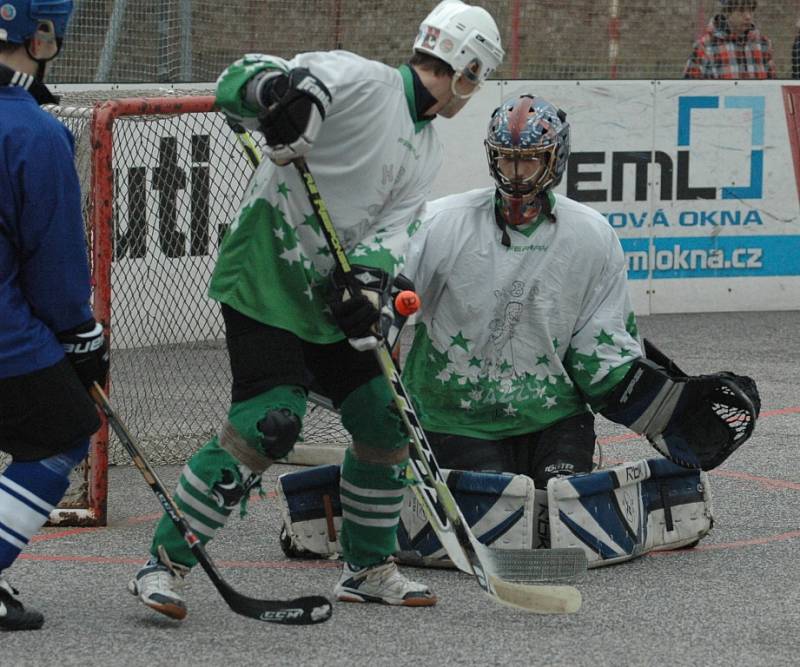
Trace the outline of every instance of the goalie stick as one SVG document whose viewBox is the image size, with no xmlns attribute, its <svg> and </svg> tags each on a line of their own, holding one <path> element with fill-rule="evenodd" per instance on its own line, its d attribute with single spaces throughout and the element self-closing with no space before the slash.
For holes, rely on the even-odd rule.
<svg viewBox="0 0 800 667">
<path fill-rule="evenodd" d="M 518 550 L 500 555 L 477 540 L 465 520 L 443 477 L 387 346 L 382 344 L 374 351 L 379 365 L 389 385 L 396 405 L 414 446 L 408 474 L 418 480 L 413 488 L 440 541 L 458 568 L 474 576 L 481 587 L 492 599 L 510 606 L 537 613 L 573 613 L 579 609 L 582 601 L 580 591 L 567 585 L 533 585 L 520 582 L 539 581 L 544 577 L 554 579 L 569 578 L 586 569 L 586 557 L 581 549 L 545 550 Z M 300 158 L 293 162 L 304 184 L 308 198 L 336 264 L 347 278 L 352 274 L 351 267 L 315 181 L 304 159 Z M 258 148 L 249 133 L 234 126 L 237 137 L 253 167 L 258 167 L 260 160 Z M 358 285 L 349 280 L 351 294 L 358 292 Z"/>
<path fill-rule="evenodd" d="M 89 392 L 96 404 L 104 414 L 112 428 L 137 467 L 200 564 L 231 609 L 238 614 L 257 620 L 288 625 L 303 625 L 320 623 L 329 619 L 333 613 L 330 601 L 323 596 L 308 596 L 285 601 L 279 600 L 266 600 L 251 598 L 236 591 L 224 580 L 199 539 L 189 525 L 179 508 L 166 491 L 164 486 L 125 426 L 116 414 L 99 384 L 95 383 Z"/>
</svg>

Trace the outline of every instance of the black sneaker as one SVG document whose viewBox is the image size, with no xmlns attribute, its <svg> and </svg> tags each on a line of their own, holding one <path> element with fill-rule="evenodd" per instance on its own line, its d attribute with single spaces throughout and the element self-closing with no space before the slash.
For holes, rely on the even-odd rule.
<svg viewBox="0 0 800 667">
<path fill-rule="evenodd" d="M 0 578 L 0 630 L 10 631 L 25 630 L 34 630 L 42 627 L 44 620 L 43 615 L 36 610 L 26 609 L 16 597 L 18 591 L 11 587 L 4 579 Z"/>
</svg>

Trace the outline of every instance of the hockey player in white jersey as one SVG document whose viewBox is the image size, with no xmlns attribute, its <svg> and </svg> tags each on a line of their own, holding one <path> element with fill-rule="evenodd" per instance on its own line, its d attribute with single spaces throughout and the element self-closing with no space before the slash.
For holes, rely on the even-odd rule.
<svg viewBox="0 0 800 667">
<path fill-rule="evenodd" d="M 689 378 L 666 358 L 645 359 L 627 287 L 626 264 L 618 237 L 602 215 L 587 206 L 551 192 L 564 174 L 569 154 L 570 129 L 564 112 L 542 98 L 524 94 L 505 101 L 492 115 L 485 144 L 493 186 L 431 201 L 420 229 L 412 239 L 403 273 L 413 280 L 423 305 L 403 374 L 408 390 L 419 403 L 421 420 L 442 468 L 504 471 L 528 475 L 542 491 L 550 478 L 591 472 L 595 439 L 593 410 L 646 436 L 664 455 L 682 466 L 707 469 L 716 465 L 749 437 L 759 408 L 758 394 L 752 379 L 727 373 Z M 727 403 L 732 412 L 721 414 L 719 405 Z"/>
<path fill-rule="evenodd" d="M 301 430 L 310 373 L 338 409 L 353 440 L 342 470 L 344 572 L 334 591 L 339 600 L 413 606 L 431 606 L 437 600 L 426 585 L 408 580 L 388 558 L 394 552 L 408 449 L 408 435 L 392 405 L 390 390 L 370 350 L 380 343 L 379 314 L 386 305 L 392 280 L 405 254 L 409 235 L 442 160 L 442 149 L 431 122 L 435 116 L 453 117 L 501 62 L 504 55 L 497 26 L 486 10 L 453 0 L 440 3 L 421 24 L 409 63 L 396 69 L 345 51 L 302 53 L 287 61 L 271 55 L 248 55 L 230 66 L 218 79 L 217 102 L 233 124 L 264 132 L 269 160 L 259 167 L 245 194 L 239 212 L 223 240 L 209 295 L 221 303 L 233 379 L 231 408 L 218 434 L 191 458 L 181 476 L 175 498 L 203 543 L 213 538 L 235 508 L 242 507 L 266 468 L 291 450 Z M 155 530 L 150 559 L 130 584 L 130 591 L 155 610 L 181 620 L 187 613 L 179 583 L 196 560 L 166 516 Z M 313 214 L 300 177 L 290 161 L 305 156 L 362 288 L 362 295 L 349 299 L 339 280 L 330 280 L 334 264 Z"/>
</svg>

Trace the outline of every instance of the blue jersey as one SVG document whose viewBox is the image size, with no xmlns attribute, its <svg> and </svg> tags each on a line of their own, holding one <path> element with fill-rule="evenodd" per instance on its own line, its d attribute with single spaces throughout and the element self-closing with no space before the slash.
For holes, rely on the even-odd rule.
<svg viewBox="0 0 800 667">
<path fill-rule="evenodd" d="M 24 88 L 0 85 L 0 378 L 25 374 L 53 365 L 62 359 L 64 354 L 55 334 L 75 327 L 93 317 L 89 304 L 90 279 L 86 240 L 81 210 L 80 186 L 74 164 L 74 140 L 68 129 L 40 108 L 32 96 Z"/>
</svg>

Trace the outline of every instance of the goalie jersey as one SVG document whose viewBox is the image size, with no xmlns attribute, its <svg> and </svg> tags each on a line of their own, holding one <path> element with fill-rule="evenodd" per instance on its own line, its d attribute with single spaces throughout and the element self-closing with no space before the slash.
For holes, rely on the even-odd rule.
<svg viewBox="0 0 800 667">
<path fill-rule="evenodd" d="M 615 232 L 597 211 L 564 197 L 549 193 L 557 223 L 542 217 L 523 228 L 507 227 L 511 242 L 508 248 L 501 243 L 501 231 L 495 222 L 494 188 L 482 188 L 430 202 L 421 227 L 412 239 L 404 274 L 413 280 L 423 302 L 413 344 L 403 370 L 409 392 L 419 401 L 424 428 L 490 440 L 535 432 L 588 409 L 586 404 L 601 400 L 625 375 L 634 359 L 643 356 L 627 287 L 625 258 Z"/>
<path fill-rule="evenodd" d="M 333 101 L 307 161 L 350 262 L 378 267 L 394 275 L 404 258 L 413 221 L 417 219 L 442 159 L 442 148 L 429 119 L 417 118 L 414 82 L 415 75 L 407 65 L 396 69 L 345 51 L 303 53 L 288 61 L 270 56 L 249 55 L 228 68 L 218 80 L 217 101 L 227 114 L 251 129 L 257 129 L 256 112 L 243 107 L 240 90 L 252 76 L 263 70 L 305 67 L 326 84 Z M 265 159 L 250 183 L 236 219 L 227 231 L 210 287 L 210 296 L 261 322 L 291 331 L 306 341 L 325 344 L 343 340 L 343 334 L 325 312 L 329 287 L 328 278 L 334 263 L 307 198 L 303 182 L 293 166 L 279 167 Z"/>
</svg>

